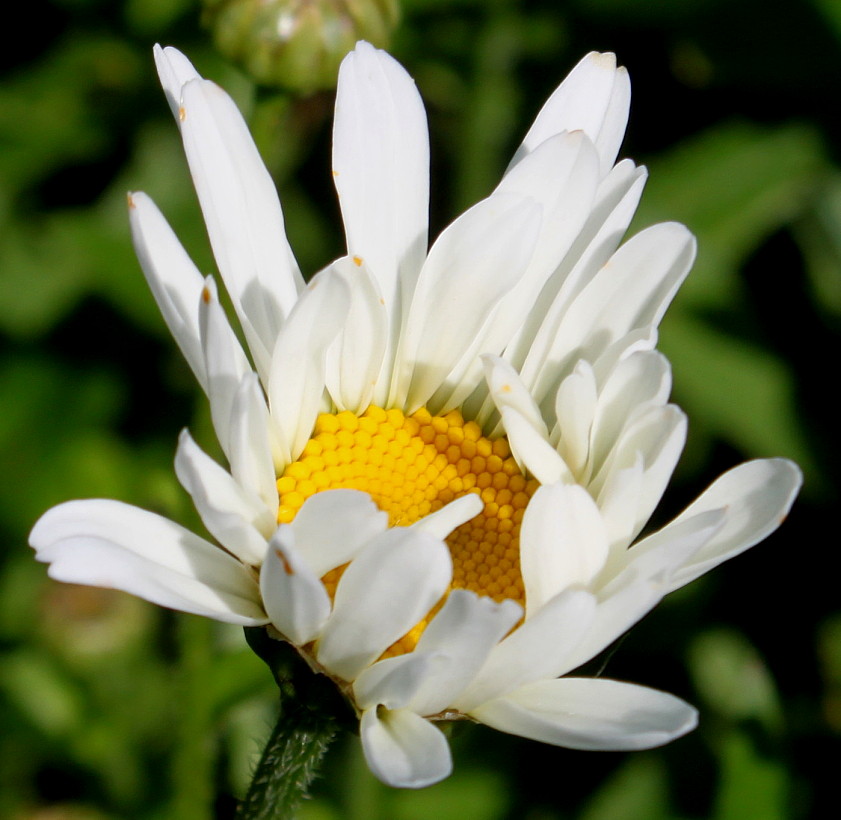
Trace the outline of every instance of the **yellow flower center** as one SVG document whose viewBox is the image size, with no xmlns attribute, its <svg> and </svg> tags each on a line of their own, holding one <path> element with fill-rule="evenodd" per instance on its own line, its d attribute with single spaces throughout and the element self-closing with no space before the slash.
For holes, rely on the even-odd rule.
<svg viewBox="0 0 841 820">
<path fill-rule="evenodd" d="M 478 493 L 485 505 L 481 513 L 453 531 L 446 540 L 453 559 L 452 589 L 464 588 L 499 601 L 509 598 L 524 604 L 524 590 L 519 561 L 519 531 L 525 508 L 539 484 L 521 474 L 504 438 L 491 440 L 483 436 L 476 422 L 465 422 L 458 410 L 434 417 L 424 407 L 408 417 L 402 411 L 371 406 L 360 417 L 348 411 L 321 415 L 300 457 L 286 468 L 277 483 L 280 496 L 279 523 L 290 523 L 306 499 L 315 493 L 330 489 L 356 489 L 366 492 L 389 517 L 389 526 L 408 526 L 466 493 Z M 385 653 L 392 656 L 413 650 L 428 621 L 443 601 L 430 614 Z M 344 567 L 340 567 L 322 578 L 332 596 Z"/>
</svg>

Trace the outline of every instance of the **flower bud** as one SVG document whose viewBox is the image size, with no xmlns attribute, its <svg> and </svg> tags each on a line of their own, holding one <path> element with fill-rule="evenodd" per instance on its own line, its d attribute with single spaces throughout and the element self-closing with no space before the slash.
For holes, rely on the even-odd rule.
<svg viewBox="0 0 841 820">
<path fill-rule="evenodd" d="M 339 63 L 359 40 L 366 40 L 378 47 L 386 46 L 399 15 L 397 0 L 204 0 L 203 22 L 211 31 L 216 46 L 226 57 L 239 65 L 258 83 L 304 93 L 335 87 Z"/>
</svg>

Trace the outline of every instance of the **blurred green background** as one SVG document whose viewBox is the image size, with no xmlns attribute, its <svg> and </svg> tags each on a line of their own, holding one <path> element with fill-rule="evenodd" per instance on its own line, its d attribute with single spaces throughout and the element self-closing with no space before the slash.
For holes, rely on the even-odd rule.
<svg viewBox="0 0 841 820">
<path fill-rule="evenodd" d="M 468 726 L 453 738 L 456 772 L 450 780 L 417 794 L 387 790 L 365 770 L 354 737 L 336 746 L 301 820 L 667 820 L 771 820 L 835 817 L 841 729 L 841 611 L 837 582 L 839 429 L 835 388 L 841 318 L 841 0 L 530 0 L 405 0 L 391 50 L 415 78 L 428 107 L 433 153 L 432 233 L 491 190 L 540 104 L 576 61 L 589 50 L 613 50 L 631 73 L 634 92 L 629 132 L 622 153 L 650 166 L 651 179 L 635 226 L 669 218 L 685 222 L 700 240 L 700 259 L 663 325 L 662 346 L 675 365 L 675 398 L 690 415 L 690 443 L 658 517 L 665 520 L 722 471 L 747 457 L 787 455 L 803 465 L 808 483 L 790 519 L 775 537 L 668 599 L 629 635 L 609 661 L 606 674 L 675 692 L 702 708 L 701 728 L 664 749 L 634 754 L 570 752 Z M 74 497 L 114 496 L 192 524 L 195 519 L 170 469 L 177 432 L 188 423 L 206 447 L 212 442 L 205 403 L 164 327 L 132 253 L 125 213 L 125 191 L 144 190 L 155 198 L 203 271 L 214 269 L 176 130 L 154 76 L 151 43 L 174 44 L 233 95 L 245 112 L 279 186 L 292 245 L 305 272 L 314 272 L 342 250 L 342 233 L 329 173 L 331 92 L 297 96 L 258 87 L 214 49 L 196 0 L 44 0 L 16 6 L 17 22 L 6 24 L 0 91 L 0 548 L 0 818 L 22 819 L 229 818 L 274 716 L 271 676 L 234 629 L 163 611 L 122 594 L 53 584 L 26 547 L 27 530 L 46 507 Z"/>
</svg>

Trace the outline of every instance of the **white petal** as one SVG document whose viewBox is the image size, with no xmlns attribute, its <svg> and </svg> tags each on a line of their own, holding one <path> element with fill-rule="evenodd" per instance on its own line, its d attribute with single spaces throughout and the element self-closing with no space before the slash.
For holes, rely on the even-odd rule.
<svg viewBox="0 0 841 820">
<path fill-rule="evenodd" d="M 598 601 L 592 622 L 567 659 L 569 669 L 573 669 L 599 654 L 651 610 L 674 586 L 674 577 L 722 527 L 721 511 L 710 511 L 677 526 L 670 532 L 661 531 L 646 539 L 629 551 L 617 552 L 610 556 L 608 563 L 593 585 Z M 635 552 L 640 545 L 642 550 Z"/>
<path fill-rule="evenodd" d="M 727 518 L 726 509 L 715 509 L 700 513 L 668 526 L 640 541 L 629 549 L 614 554 L 599 581 L 606 582 L 600 595 L 609 596 L 612 590 L 620 588 L 628 577 L 648 578 L 669 591 L 674 574 L 681 571 L 686 563 L 691 560 L 715 534 L 721 530 Z"/>
<path fill-rule="evenodd" d="M 512 161 L 512 166 L 548 138 L 562 131 L 584 130 L 597 146 L 601 155 L 603 176 L 607 173 L 615 160 L 626 126 L 630 101 L 630 82 L 624 67 L 617 68 L 614 54 L 592 52 L 583 58 L 545 103 Z"/>
<path fill-rule="evenodd" d="M 606 384 L 610 376 L 622 360 L 637 353 L 652 351 L 657 347 L 659 336 L 657 328 L 651 325 L 633 330 L 613 343 L 592 363 L 597 383 L 602 386 Z"/>
<path fill-rule="evenodd" d="M 410 526 L 415 529 L 421 530 L 441 539 L 445 539 L 453 530 L 470 520 L 482 512 L 484 504 L 480 496 L 474 493 L 469 493 L 450 502 L 440 509 L 425 516 Z"/>
<path fill-rule="evenodd" d="M 317 659 L 333 673 L 347 680 L 353 679 L 425 616 L 442 595 L 451 579 L 452 567 L 449 551 L 443 542 L 422 531 L 405 528 L 391 528 L 376 538 L 351 562 L 338 584 L 333 611 L 318 645 Z"/>
<path fill-rule="evenodd" d="M 591 365 L 584 360 L 580 360 L 571 374 L 563 380 L 556 394 L 555 405 L 557 424 L 557 446 L 559 454 L 569 466 L 573 474 L 583 483 L 590 475 L 584 472 L 589 460 L 591 432 L 597 403 L 597 395 L 595 377 Z"/>
<path fill-rule="evenodd" d="M 632 218 L 646 180 L 646 168 L 635 168 L 632 162 L 625 160 L 617 165 L 599 186 L 587 220 L 573 244 L 539 294 L 518 329 L 505 346 L 504 357 L 519 369 L 521 377 L 539 405 L 548 395 L 556 390 L 561 380 L 570 370 L 554 370 L 554 380 L 545 380 L 540 396 L 535 391 L 537 377 L 543 379 L 542 368 L 554 340 L 560 331 L 569 305 L 617 248 Z M 486 401 L 477 414 L 476 421 L 484 426 L 492 409 L 491 401 Z"/>
<path fill-rule="evenodd" d="M 695 255 L 695 239 L 684 227 L 675 223 L 663 223 L 644 230 L 625 243 L 592 277 L 570 303 L 568 294 L 562 292 L 548 311 L 521 368 L 522 378 L 539 404 L 556 388 L 558 374 L 564 374 L 574 361 L 584 358 L 593 363 L 614 342 L 636 329 L 658 324 L 666 308 L 688 272 Z"/>
<path fill-rule="evenodd" d="M 553 390 L 568 371 L 558 371 L 555 387 L 550 382 L 541 388 L 546 392 L 536 395 L 537 378 L 543 379 L 542 370 L 556 337 L 561 332 L 569 306 L 615 252 L 632 218 L 646 180 L 645 168 L 637 168 L 629 161 L 622 161 L 599 186 L 588 220 L 571 248 L 536 300 L 533 308 L 520 330 L 506 348 L 505 357 L 520 369 L 521 376 L 539 403 Z"/>
<path fill-rule="evenodd" d="M 430 668 L 446 661 L 442 656 L 414 651 L 413 652 L 381 660 L 364 670 L 353 684 L 354 698 L 358 707 L 363 710 L 381 705 L 393 710 L 406 707 L 422 683 Z"/>
<path fill-rule="evenodd" d="M 478 357 L 485 349 L 484 340 L 493 325 L 492 314 L 505 296 L 518 282 L 531 257 L 540 227 L 541 209 L 533 200 L 507 194 L 496 194 L 472 207 L 441 234 L 431 249 L 418 281 L 411 308 L 400 340 L 390 401 L 413 409 L 422 406 L 452 372 Z"/>
<path fill-rule="evenodd" d="M 230 458 L 231 427 L 234 402 L 240 385 L 246 373 L 250 372 L 250 366 L 219 302 L 215 284 L 211 276 L 206 278 L 199 304 L 199 321 L 202 347 L 207 375 L 211 417 L 217 438 L 224 453 Z"/>
<path fill-rule="evenodd" d="M 291 525 L 294 532 L 297 549 L 318 578 L 354 558 L 364 545 L 388 528 L 388 514 L 379 509 L 367 493 L 348 489 L 319 491 L 306 500 L 296 515 Z"/>
<path fill-rule="evenodd" d="M 554 484 L 541 486 L 530 500 L 523 519 L 520 537 L 521 551 L 521 567 L 526 593 L 527 611 L 530 616 L 557 594 L 574 585 L 587 585 L 603 567 L 608 549 L 605 527 L 597 506 L 585 489 L 577 485 Z"/>
<path fill-rule="evenodd" d="M 485 354 L 481 357 L 486 379 L 494 404 L 501 411 L 505 408 L 511 408 L 527 421 L 541 437 L 548 439 L 549 434 L 541 412 L 523 383 L 515 369 L 507 362 L 500 358 L 491 354 Z"/>
<path fill-rule="evenodd" d="M 543 224 L 526 279 L 533 279 L 537 289 L 526 286 L 527 300 L 517 300 L 522 288 L 518 288 L 509 301 L 524 306 L 526 302 L 533 302 L 537 290 L 554 271 L 582 229 L 589 214 L 599 183 L 599 160 L 592 142 L 582 131 L 560 133 L 548 139 L 538 146 L 507 173 L 494 193 L 509 193 L 533 198 L 543 208 Z"/>
<path fill-rule="evenodd" d="M 134 247 L 148 284 L 169 329 L 201 386 L 207 392 L 207 377 L 200 339 L 198 302 L 204 285 L 204 279 L 185 251 L 161 213 L 146 194 L 138 192 L 129 195 L 129 214 Z"/>
<path fill-rule="evenodd" d="M 664 493 L 684 446 L 686 435 L 687 423 L 685 414 L 673 404 L 665 407 L 653 407 L 630 424 L 596 476 L 591 480 L 588 490 L 595 495 L 600 506 L 612 504 L 609 494 L 618 490 L 619 485 L 607 482 L 614 472 L 634 466 L 641 454 L 642 457 L 642 478 L 639 488 L 634 488 L 633 495 L 637 502 L 636 520 L 628 536 L 629 540 L 636 536 L 648 520 Z"/>
<path fill-rule="evenodd" d="M 310 435 L 318 413 L 325 385 L 327 349 L 339 333 L 350 299 L 348 285 L 329 267 L 313 277 L 289 317 L 278 338 L 273 353 L 268 385 L 269 403 L 284 462 L 276 468 L 281 469 L 299 454 Z"/>
<path fill-rule="evenodd" d="M 629 466 L 613 469 L 605 481 L 598 495 L 597 502 L 605 523 L 609 548 L 612 555 L 620 555 L 624 553 L 639 531 L 645 471 L 643 454 L 637 450 L 635 459 Z"/>
<path fill-rule="evenodd" d="M 388 343 L 389 319 L 385 301 L 377 283 L 363 259 L 357 256 L 352 259 L 345 257 L 334 262 L 332 267 L 349 284 L 350 302 L 339 337 L 328 353 L 326 386 L 338 409 L 361 413 L 371 404 L 385 358 Z"/>
<path fill-rule="evenodd" d="M 640 750 L 662 745 L 694 729 L 697 724 L 697 712 L 693 707 L 674 696 L 648 688 L 606 679 L 561 678 L 563 679 L 535 682 L 504 698 L 488 703 L 473 711 L 473 715 L 482 722 L 499 730 L 555 745 L 584 750 Z"/>
<path fill-rule="evenodd" d="M 522 616 L 522 608 L 512 599 L 497 603 L 488 598 L 481 598 L 468 590 L 456 589 L 451 592 L 444 606 L 427 627 L 417 644 L 415 652 L 434 654 L 443 660 L 429 669 L 418 689 L 407 705 L 421 715 L 436 714 L 452 703 L 471 681 L 484 663 L 492 649 Z"/>
<path fill-rule="evenodd" d="M 598 158 L 590 141 L 580 132 L 558 135 L 547 140 L 513 168 L 504 178 L 496 190 L 494 196 L 505 194 L 529 197 L 542 207 L 541 226 L 529 264 L 521 273 L 516 286 L 505 297 L 503 308 L 496 312 L 483 335 L 480 352 L 502 352 L 531 317 L 538 297 L 548 278 L 554 273 L 576 239 L 589 214 L 589 209 L 597 190 L 598 176 Z M 478 361 L 473 357 L 462 360 L 460 369 L 448 377 L 445 391 L 435 396 L 442 406 L 441 412 L 460 406 L 476 386 L 480 370 Z"/>
<path fill-rule="evenodd" d="M 185 429 L 180 435 L 175 461 L 176 474 L 183 487 L 190 493 L 200 517 L 210 533 L 227 549 L 244 563 L 258 566 L 265 556 L 267 536 L 273 532 L 276 526 L 273 514 L 258 497 L 238 484 L 229 473 L 200 449 Z"/>
<path fill-rule="evenodd" d="M 487 661 L 473 682 L 454 704 L 461 711 L 472 712 L 476 706 L 509 693 L 534 680 L 557 677 L 571 670 L 568 660 L 571 651 L 587 632 L 594 615 L 596 604 L 594 596 L 583 589 L 568 589 L 553 598 L 491 651 Z"/>
<path fill-rule="evenodd" d="M 402 303 L 406 306 L 426 254 L 429 192 L 429 150 L 426 117 L 423 104 L 412 79 L 394 59 L 363 41 L 344 60 L 339 71 L 333 137 L 333 175 L 340 202 L 347 237 L 348 253 L 363 258 L 377 281 L 396 330 Z"/>
<path fill-rule="evenodd" d="M 566 658 L 567 667 L 572 670 L 592 659 L 615 641 L 650 611 L 668 591 L 664 581 L 669 572 L 665 569 L 652 578 L 635 570 L 620 574 L 603 590 L 597 590 L 597 606 L 588 628 Z M 669 556 L 669 566 L 678 563 L 681 558 L 680 554 Z M 680 546 L 689 551 L 697 546 L 693 543 Z"/>
<path fill-rule="evenodd" d="M 264 605 L 272 623 L 284 637 L 301 646 L 315 639 L 329 616 L 331 607 L 330 599 L 324 586 L 296 549 L 295 535 L 290 525 L 281 525 L 269 544 L 260 573 L 260 587 Z"/>
<path fill-rule="evenodd" d="M 403 788 L 421 788 L 437 782 L 447 777 L 453 768 L 447 739 L 433 724 L 408 709 L 391 711 L 387 709 L 375 707 L 364 712 L 361 719 L 360 732 L 366 762 L 375 776 L 388 785 Z"/>
<path fill-rule="evenodd" d="M 725 473 L 679 516 L 659 533 L 665 537 L 669 529 L 708 510 L 723 509 L 726 514 L 725 524 L 684 567 L 674 575 L 669 589 L 675 589 L 696 578 L 718 564 L 746 550 L 772 533 L 785 519 L 802 483 L 802 474 L 796 465 L 784 459 L 767 459 L 747 462 Z"/>
<path fill-rule="evenodd" d="M 257 375 L 251 371 L 243 376 L 233 400 L 229 432 L 229 457 L 232 475 L 241 486 L 249 489 L 260 498 L 269 510 L 273 511 L 275 520 L 278 503 L 278 492 L 270 436 L 270 419 L 265 397 L 260 387 Z"/>
<path fill-rule="evenodd" d="M 173 47 L 162 48 L 156 44 L 153 49 L 153 53 L 160 81 L 174 117 L 178 120 L 181 97 L 181 91 L 184 85 L 191 80 L 200 78 L 200 76 L 185 55 Z"/>
<path fill-rule="evenodd" d="M 123 590 L 160 605 L 240 625 L 259 625 L 268 622 L 261 608 L 257 584 L 239 561 L 213 545 L 165 518 L 123 503 L 109 500 L 70 501 L 47 512 L 36 524 L 29 538 L 38 560 L 51 563 L 49 576 L 62 581 Z"/>
<path fill-rule="evenodd" d="M 637 168 L 631 160 L 622 160 L 600 183 L 585 224 L 553 278 L 555 286 L 547 291 L 540 299 L 560 300 L 560 304 L 569 304 L 593 278 L 618 248 L 632 220 L 647 180 L 647 169 L 643 166 Z M 535 306 L 541 319 L 547 308 Z"/>
<path fill-rule="evenodd" d="M 694 260 L 696 248 L 695 239 L 684 226 L 677 223 L 662 223 L 650 227 L 635 235 L 616 252 L 598 274 L 583 290 L 571 310 L 570 321 L 592 316 L 597 319 L 597 327 L 588 328 L 590 335 L 609 332 L 611 342 L 636 328 L 658 324 L 676 291 L 686 276 Z M 600 343 L 601 350 L 607 346 Z"/>
<path fill-rule="evenodd" d="M 571 471 L 561 457 L 544 436 L 522 415 L 511 406 L 501 409 L 502 421 L 508 439 L 512 454 L 521 470 L 527 471 L 543 485 L 574 481 Z"/>
<path fill-rule="evenodd" d="M 602 386 L 593 424 L 593 473 L 597 472 L 608 453 L 620 437 L 623 428 L 636 416 L 640 415 L 651 408 L 666 405 L 671 387 L 671 373 L 669 363 L 663 355 L 655 351 L 642 351 L 625 357 L 619 361 Z"/>
<path fill-rule="evenodd" d="M 185 150 L 208 230 L 216 261 L 241 321 L 258 367 L 265 374 L 270 352 L 285 317 L 291 310 L 303 283 L 286 239 L 283 217 L 274 184 L 262 161 L 239 111 L 226 93 L 209 81 L 194 79 L 183 86 L 179 119 Z"/>
</svg>

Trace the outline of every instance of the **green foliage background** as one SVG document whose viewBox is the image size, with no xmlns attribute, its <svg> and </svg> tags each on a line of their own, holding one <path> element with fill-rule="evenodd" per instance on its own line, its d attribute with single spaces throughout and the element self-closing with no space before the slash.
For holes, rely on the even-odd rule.
<svg viewBox="0 0 841 820">
<path fill-rule="evenodd" d="M 835 388 L 841 319 L 841 5 L 840 0 L 782 3 L 765 0 L 406 0 L 392 50 L 415 78 L 428 107 L 433 149 L 433 232 L 492 189 L 539 104 L 588 50 L 614 50 L 631 73 L 635 96 L 624 154 L 648 165 L 652 175 L 635 227 L 666 219 L 683 220 L 700 239 L 699 261 L 663 324 L 662 346 L 674 363 L 676 400 L 690 413 L 691 439 L 661 515 L 670 515 L 721 471 L 749 456 L 787 455 L 803 465 L 808 483 L 790 521 L 769 541 L 674 596 L 635 629 L 609 661 L 608 674 L 675 692 L 701 706 L 701 729 L 664 749 L 630 755 L 569 752 L 471 727 L 453 739 L 457 774 L 419 794 L 387 790 L 368 775 L 353 739 L 335 750 L 301 820 L 559 820 L 792 820 L 834 816 L 841 745 L 841 611 L 837 584 L 839 437 Z M 326 91 L 300 100 L 258 88 L 214 51 L 194 0 L 44 0 L 18 6 L 0 61 L 0 647 L 0 817 L 17 819 L 229 818 L 273 717 L 272 682 L 237 630 L 166 612 L 121 594 L 52 584 L 26 547 L 27 530 L 46 507 L 74 497 L 114 496 L 192 524 L 194 519 L 170 464 L 178 430 L 187 425 L 212 447 L 206 408 L 155 309 L 131 250 L 123 197 L 130 188 L 153 195 L 203 271 L 214 269 L 175 128 L 153 74 L 152 42 L 176 44 L 208 75 L 234 94 L 279 185 L 292 244 L 304 270 L 312 273 L 340 252 L 343 237 L 328 170 L 332 98 Z"/>
</svg>

